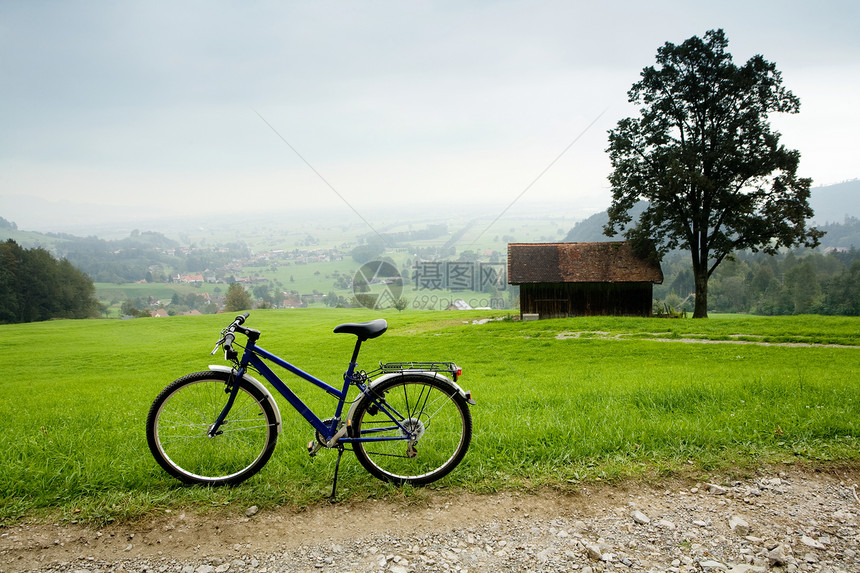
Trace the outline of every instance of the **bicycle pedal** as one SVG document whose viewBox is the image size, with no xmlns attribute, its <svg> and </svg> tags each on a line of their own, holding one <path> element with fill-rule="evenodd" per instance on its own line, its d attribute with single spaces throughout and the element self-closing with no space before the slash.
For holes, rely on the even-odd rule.
<svg viewBox="0 0 860 573">
<path fill-rule="evenodd" d="M 315 456 L 318 450 L 322 447 L 319 443 L 314 441 L 310 441 L 307 445 L 307 448 L 310 456 L 313 457 Z"/>
</svg>

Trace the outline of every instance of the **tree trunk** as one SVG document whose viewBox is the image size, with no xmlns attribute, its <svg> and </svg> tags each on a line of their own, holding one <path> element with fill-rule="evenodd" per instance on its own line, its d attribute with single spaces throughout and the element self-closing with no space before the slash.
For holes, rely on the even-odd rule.
<svg viewBox="0 0 860 573">
<path fill-rule="evenodd" d="M 707 269 L 694 268 L 694 276 L 696 293 L 695 296 L 695 302 L 693 318 L 708 318 L 707 305 L 708 276 Z"/>
</svg>

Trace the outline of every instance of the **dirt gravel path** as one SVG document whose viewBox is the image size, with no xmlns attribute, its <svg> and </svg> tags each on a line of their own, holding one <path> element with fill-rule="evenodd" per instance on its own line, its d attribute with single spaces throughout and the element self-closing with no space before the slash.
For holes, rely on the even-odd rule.
<svg viewBox="0 0 860 573">
<path fill-rule="evenodd" d="M 0 572 L 24 571 L 201 573 L 315 571 L 385 571 L 407 573 L 414 571 L 665 571 L 762 572 L 767 571 L 860 572 L 860 466 L 812 470 L 787 467 L 763 469 L 743 478 L 714 477 L 708 482 L 679 479 L 584 485 L 567 491 L 509 492 L 486 495 L 429 492 L 410 501 L 369 501 L 353 504 L 320 504 L 302 511 L 246 508 L 234 513 L 202 514 L 174 511 L 136 522 L 96 529 L 74 525 L 25 523 L 0 530 Z"/>
</svg>

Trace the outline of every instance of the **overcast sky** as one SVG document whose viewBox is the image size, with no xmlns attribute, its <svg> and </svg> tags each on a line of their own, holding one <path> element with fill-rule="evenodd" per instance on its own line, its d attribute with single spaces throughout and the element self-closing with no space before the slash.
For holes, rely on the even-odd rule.
<svg viewBox="0 0 860 573">
<path fill-rule="evenodd" d="M 649 2 L 501 1 L 196 1 L 143 2 L 0 0 L 0 217 L 26 203 L 20 197 L 161 210 L 168 213 L 263 209 L 275 211 L 306 205 L 342 209 L 346 204 L 371 219 L 380 204 L 480 205 L 489 213 L 561 199 L 573 214 L 604 209 L 609 205 L 607 131 L 621 118 L 636 114 L 625 94 L 665 41 L 677 43 L 715 28 L 725 29 L 736 64 L 759 52 L 782 72 L 785 84 L 801 99 L 801 114 L 773 119 L 787 145 L 802 151 L 800 174 L 822 185 L 859 177 L 857 136 L 860 132 L 860 2 L 794 1 Z"/>
</svg>

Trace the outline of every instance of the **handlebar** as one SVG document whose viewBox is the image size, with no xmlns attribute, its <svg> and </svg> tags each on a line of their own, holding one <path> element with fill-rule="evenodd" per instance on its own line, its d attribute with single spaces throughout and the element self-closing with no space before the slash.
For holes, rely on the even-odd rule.
<svg viewBox="0 0 860 573">
<path fill-rule="evenodd" d="M 235 333 L 237 330 L 241 333 L 248 335 L 256 334 L 254 341 L 259 336 L 259 332 L 250 329 L 242 328 L 241 326 L 249 316 L 250 312 L 246 312 L 241 315 L 237 316 L 229 326 L 222 331 L 222 335 L 212 352 L 213 356 L 217 350 L 218 346 L 222 346 L 225 352 L 225 359 L 229 361 L 235 361 L 238 357 L 238 353 L 232 346 L 235 339 Z"/>
</svg>

